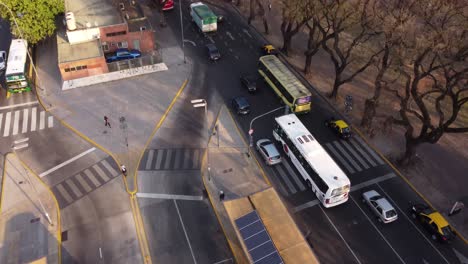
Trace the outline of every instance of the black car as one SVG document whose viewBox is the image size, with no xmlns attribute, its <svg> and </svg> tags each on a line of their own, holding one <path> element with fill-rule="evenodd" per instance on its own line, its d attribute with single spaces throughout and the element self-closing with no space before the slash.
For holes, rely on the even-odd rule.
<svg viewBox="0 0 468 264">
<path fill-rule="evenodd" d="M 257 78 L 253 76 L 241 76 L 240 79 L 242 85 L 250 92 L 255 92 L 257 89 Z"/>
<path fill-rule="evenodd" d="M 218 49 L 215 45 L 210 43 L 206 45 L 208 53 L 208 55 L 210 60 L 215 61 L 219 60 L 221 57 L 220 53 Z"/>
<path fill-rule="evenodd" d="M 245 115 L 249 113 L 250 111 L 250 105 L 245 97 L 237 97 L 232 100 L 232 106 L 235 112 L 240 115 Z"/>
<path fill-rule="evenodd" d="M 419 222 L 430 234 L 433 240 L 437 240 L 441 242 L 449 242 L 455 238 L 455 234 L 449 224 L 441 214 L 428 206 L 424 204 L 415 204 L 410 208 L 411 217 Z"/>
</svg>

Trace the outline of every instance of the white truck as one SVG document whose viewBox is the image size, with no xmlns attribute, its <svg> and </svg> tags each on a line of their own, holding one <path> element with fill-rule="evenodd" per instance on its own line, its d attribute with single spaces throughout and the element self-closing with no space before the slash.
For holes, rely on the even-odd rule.
<svg viewBox="0 0 468 264">
<path fill-rule="evenodd" d="M 192 19 L 199 28 L 201 32 L 205 33 L 208 32 L 215 32 L 217 29 L 217 17 L 212 11 L 209 7 L 201 2 L 195 2 L 197 3 L 192 3 L 190 6 L 190 12 Z"/>
</svg>

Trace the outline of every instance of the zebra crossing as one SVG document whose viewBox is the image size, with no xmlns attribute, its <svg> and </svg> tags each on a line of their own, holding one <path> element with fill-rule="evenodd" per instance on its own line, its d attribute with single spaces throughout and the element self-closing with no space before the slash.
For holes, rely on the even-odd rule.
<svg viewBox="0 0 468 264">
<path fill-rule="evenodd" d="M 113 160 L 109 157 L 104 159 L 88 168 L 52 187 L 52 190 L 58 201 L 60 208 L 62 209 L 68 206 L 112 179 L 120 175 L 120 173 L 117 168 L 112 166 Z"/>
<path fill-rule="evenodd" d="M 347 140 L 338 140 L 324 144 L 323 145 L 329 154 L 337 163 L 340 167 L 348 176 L 357 173 L 385 164 L 385 163 L 360 137 L 353 137 Z M 284 196 L 289 196 L 307 189 L 306 184 L 302 177 L 296 170 L 287 158 L 284 158 L 283 162 L 274 166 L 267 166 L 266 170 L 269 174 L 274 176 L 274 180 L 277 181 L 280 191 Z"/>
<path fill-rule="evenodd" d="M 38 107 L 34 107 L 30 108 L 26 108 L 7 112 L 0 112 L 0 135 L 3 137 L 13 136 L 15 135 L 27 133 L 29 131 L 33 132 L 47 128 L 52 128 L 54 125 L 54 118 L 45 111 L 38 111 Z"/>
<path fill-rule="evenodd" d="M 143 158 L 140 163 L 139 170 L 143 171 L 158 170 L 200 170 L 202 157 L 205 150 L 204 148 L 196 148 L 192 149 L 188 148 L 181 148 L 179 149 L 150 149 L 145 151 Z"/>
</svg>

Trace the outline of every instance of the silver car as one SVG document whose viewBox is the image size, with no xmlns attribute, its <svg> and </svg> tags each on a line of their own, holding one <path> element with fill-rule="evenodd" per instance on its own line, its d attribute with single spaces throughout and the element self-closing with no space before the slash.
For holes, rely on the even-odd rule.
<svg viewBox="0 0 468 264">
<path fill-rule="evenodd" d="M 373 190 L 363 193 L 362 196 L 363 202 L 367 204 L 371 209 L 378 217 L 378 220 L 384 223 L 389 223 L 394 221 L 398 219 L 398 215 L 396 210 L 394 208 L 388 201 L 386 198 L 382 197 L 379 193 Z"/>
<path fill-rule="evenodd" d="M 0 51 L 0 71 L 5 69 L 6 65 L 6 52 L 4 51 Z"/>
<path fill-rule="evenodd" d="M 262 139 L 257 141 L 256 146 L 257 149 L 260 153 L 268 165 L 274 165 L 282 162 L 281 156 L 279 152 L 275 146 L 273 142 L 272 142 L 268 139 Z"/>
</svg>

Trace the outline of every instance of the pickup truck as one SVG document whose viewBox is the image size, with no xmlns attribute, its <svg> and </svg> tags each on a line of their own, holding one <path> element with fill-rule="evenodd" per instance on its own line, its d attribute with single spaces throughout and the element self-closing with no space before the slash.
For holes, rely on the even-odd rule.
<svg viewBox="0 0 468 264">
<path fill-rule="evenodd" d="M 136 58 L 141 57 L 141 52 L 137 50 L 129 50 L 125 48 L 119 48 L 121 49 L 117 49 L 115 53 L 112 53 L 106 56 L 106 62 L 109 63 L 128 59 L 132 59 Z"/>
</svg>

